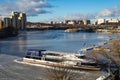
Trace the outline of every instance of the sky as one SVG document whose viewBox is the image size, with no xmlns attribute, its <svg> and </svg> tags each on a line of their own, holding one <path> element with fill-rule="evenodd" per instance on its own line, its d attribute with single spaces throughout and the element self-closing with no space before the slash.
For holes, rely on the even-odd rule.
<svg viewBox="0 0 120 80">
<path fill-rule="evenodd" d="M 120 0 L 0 0 L 0 14 L 4 16 L 8 15 L 12 12 L 10 11 L 25 12 L 27 15 L 27 20 L 33 22 L 41 22 L 56 21 L 73 20 L 88 19 L 103 18 L 108 17 L 112 17 L 119 18 L 120 14 Z"/>
</svg>

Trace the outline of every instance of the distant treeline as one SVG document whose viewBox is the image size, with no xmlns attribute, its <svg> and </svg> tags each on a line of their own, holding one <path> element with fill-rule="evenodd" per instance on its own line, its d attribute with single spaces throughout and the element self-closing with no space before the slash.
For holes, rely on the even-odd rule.
<svg viewBox="0 0 120 80">
<path fill-rule="evenodd" d="M 0 30 L 0 38 L 3 38 L 16 36 L 18 35 L 18 29 L 15 28 L 10 26 L 11 27 L 6 27 Z"/>
</svg>

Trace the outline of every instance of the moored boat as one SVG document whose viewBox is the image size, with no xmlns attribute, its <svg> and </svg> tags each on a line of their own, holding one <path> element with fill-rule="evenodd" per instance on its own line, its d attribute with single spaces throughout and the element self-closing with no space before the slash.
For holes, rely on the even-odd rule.
<svg viewBox="0 0 120 80">
<path fill-rule="evenodd" d="M 17 60 L 24 63 L 26 63 L 33 64 L 34 66 L 34 64 L 47 66 L 51 67 L 55 67 L 64 68 L 75 70 L 84 70 L 95 71 L 99 71 L 100 69 L 98 66 L 88 65 L 94 63 L 94 62 L 90 63 L 89 64 L 90 60 L 87 60 L 83 57 L 86 55 L 81 54 L 83 55 L 77 54 L 71 54 L 59 52 L 52 51 L 42 50 L 29 50 L 27 53 L 26 57 L 21 60 Z"/>
<path fill-rule="evenodd" d="M 70 53 L 60 52 L 45 50 L 41 50 L 31 49 L 27 51 L 26 58 L 40 59 L 41 61 L 41 59 L 48 60 L 61 61 L 67 61 L 65 60 L 70 61 L 72 60 L 73 61 L 80 61 L 85 62 L 89 61 L 85 59 L 85 53 L 82 53 L 80 50 L 79 52 L 75 54 L 76 53 Z"/>
</svg>

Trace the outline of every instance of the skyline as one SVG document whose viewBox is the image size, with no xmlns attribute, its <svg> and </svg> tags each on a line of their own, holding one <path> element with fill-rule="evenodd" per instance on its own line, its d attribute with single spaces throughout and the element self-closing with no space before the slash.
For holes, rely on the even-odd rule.
<svg viewBox="0 0 120 80">
<path fill-rule="evenodd" d="M 9 15 L 11 11 L 24 12 L 28 15 L 28 16 L 27 20 L 33 22 L 46 22 L 51 20 L 54 21 L 62 21 L 66 19 L 92 19 L 97 18 L 114 17 L 119 17 L 120 15 L 120 1 L 118 0 L 3 0 L 5 1 L 0 1 L 0 14 L 4 16 L 5 15 Z"/>
</svg>

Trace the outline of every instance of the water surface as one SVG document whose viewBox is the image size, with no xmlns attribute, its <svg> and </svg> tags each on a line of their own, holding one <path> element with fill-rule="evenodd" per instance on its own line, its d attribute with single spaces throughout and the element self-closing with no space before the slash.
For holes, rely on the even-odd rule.
<svg viewBox="0 0 120 80">
<path fill-rule="evenodd" d="M 103 42 L 107 41 L 109 37 L 115 38 L 119 36 L 120 35 L 115 34 L 111 34 L 97 33 L 91 33 L 81 32 L 71 33 L 67 33 L 62 30 L 46 30 L 44 31 L 35 31 L 21 32 L 21 34 L 20 34 L 16 37 L 9 38 L 0 40 L 0 48 L 2 51 L 6 51 L 7 53 L 12 52 L 23 52 L 28 49 L 43 49 L 56 51 L 67 52 L 75 52 L 83 48 L 88 47 L 95 45 L 99 45 Z"/>
<path fill-rule="evenodd" d="M 23 57 L 24 56 L 27 49 L 43 49 L 56 51 L 67 52 L 75 52 L 82 48 L 91 46 L 95 45 L 99 45 L 101 42 L 105 42 L 110 36 L 116 38 L 114 37 L 120 36 L 116 34 L 112 34 L 94 33 L 79 32 L 75 33 L 66 33 L 62 30 L 48 30 L 46 31 L 34 31 L 22 32 L 16 37 L 12 37 L 0 40 L 0 80 L 6 79 L 7 80 L 37 80 L 41 78 L 43 73 L 44 73 L 46 69 L 38 67 L 27 65 L 19 64 L 14 62 L 15 59 L 18 59 Z M 81 71 L 79 72 L 80 78 L 78 79 L 86 80 L 89 78 L 90 80 L 94 80 L 100 76 L 101 74 L 101 72 L 93 72 L 85 71 Z"/>
</svg>

